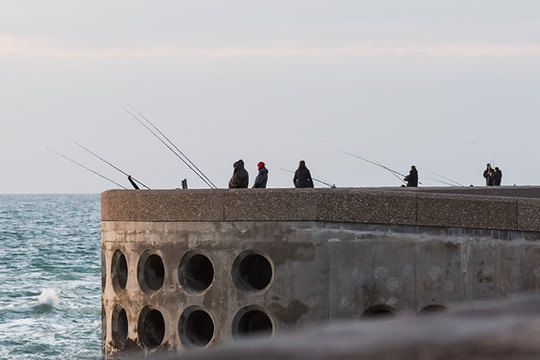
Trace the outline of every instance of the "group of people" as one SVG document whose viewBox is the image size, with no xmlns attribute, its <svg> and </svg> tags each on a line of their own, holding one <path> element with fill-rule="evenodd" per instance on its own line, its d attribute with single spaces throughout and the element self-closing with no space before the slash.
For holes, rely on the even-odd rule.
<svg viewBox="0 0 540 360">
<path fill-rule="evenodd" d="M 239 160 L 233 164 L 233 174 L 229 182 L 229 188 L 248 188 L 249 184 L 249 175 L 246 169 L 243 160 Z M 298 168 L 294 174 L 293 181 L 295 188 L 313 188 L 314 186 L 310 171 L 305 165 L 305 161 L 301 160 Z M 500 186 L 502 179 L 502 172 L 498 167 L 492 168 L 491 164 L 488 163 L 483 175 L 486 181 L 486 186 Z M 268 171 L 266 168 L 265 163 L 261 161 L 257 164 L 258 174 L 252 188 L 266 188 L 268 177 Z M 406 183 L 407 187 L 418 187 L 418 172 L 415 166 L 412 164 L 409 174 L 403 179 Z"/>
<path fill-rule="evenodd" d="M 502 172 L 498 167 L 492 168 L 491 164 L 487 162 L 487 167 L 485 171 L 483 173 L 483 177 L 485 178 L 486 182 L 486 186 L 499 186 L 501 185 L 502 177 Z"/>
<path fill-rule="evenodd" d="M 248 188 L 249 184 L 249 175 L 247 171 L 243 160 L 238 160 L 233 165 L 233 174 L 229 182 L 229 188 Z M 314 187 L 312 178 L 309 170 L 306 166 L 303 160 L 299 162 L 299 166 L 294 175 L 293 182 L 296 188 L 312 188 Z M 257 164 L 258 174 L 253 184 L 252 188 L 266 188 L 268 177 L 268 171 L 266 168 L 265 163 L 261 161 Z"/>
</svg>

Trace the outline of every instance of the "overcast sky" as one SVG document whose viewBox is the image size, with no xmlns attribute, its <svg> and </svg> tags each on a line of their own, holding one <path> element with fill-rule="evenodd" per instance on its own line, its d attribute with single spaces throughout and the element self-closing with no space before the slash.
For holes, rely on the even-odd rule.
<svg viewBox="0 0 540 360">
<path fill-rule="evenodd" d="M 235 161 L 243 158 L 253 183 L 257 161 L 265 161 L 270 172 L 268 187 L 292 187 L 292 175 L 279 169 L 294 170 L 303 158 L 314 175 L 341 186 L 399 186 L 399 180 L 386 171 L 336 151 L 345 151 L 375 160 L 404 173 L 415 163 L 424 185 L 437 185 L 435 172 L 463 184 L 482 185 L 484 164 L 491 162 L 503 170 L 503 184 L 540 184 L 537 137 L 540 132 L 540 2 L 536 0 L 327 0 L 110 1 L 52 1 L 0 0 L 0 162 L 1 166 L 0 193 L 97 193 L 117 186 L 45 150 L 48 146 L 128 187 L 125 177 L 66 140 L 70 137 L 153 188 L 177 188 L 185 177 L 192 188 L 206 187 L 168 149 L 121 109 L 130 104 L 147 116 L 220 187 L 226 187 Z"/>
</svg>

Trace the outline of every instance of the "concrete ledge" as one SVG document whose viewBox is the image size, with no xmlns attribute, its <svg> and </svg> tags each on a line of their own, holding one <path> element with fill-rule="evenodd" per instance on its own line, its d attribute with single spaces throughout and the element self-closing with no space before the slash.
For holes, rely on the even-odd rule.
<svg viewBox="0 0 540 360">
<path fill-rule="evenodd" d="M 518 202 L 518 209 L 519 213 L 518 224 L 520 231 L 529 231 L 540 232 L 540 199 L 520 199 Z"/>
<path fill-rule="evenodd" d="M 319 206 L 318 217 L 318 221 L 384 224 L 417 225 L 417 217 L 416 194 L 388 192 L 354 189 L 336 189 L 332 192 L 326 192 L 321 195 L 321 202 Z"/>
<path fill-rule="evenodd" d="M 102 193 L 102 221 L 115 221 L 166 222 L 175 221 L 312 221 L 402 225 L 521 231 L 540 231 L 540 200 L 514 197 L 467 195 L 379 189 L 344 188 L 342 189 L 271 189 L 199 190 L 112 190 Z"/>
<path fill-rule="evenodd" d="M 518 230 L 517 200 L 513 198 L 478 196 L 473 197 L 464 195 L 432 194 L 420 193 L 417 198 L 418 200 L 418 225 L 451 227 L 476 228 L 507 230 Z"/>
<path fill-rule="evenodd" d="M 193 190 L 186 191 L 180 190 L 110 190 L 101 194 L 101 202 L 102 220 L 127 221 L 145 221 L 149 222 L 168 221 L 223 221 L 223 200 L 225 193 L 221 191 Z"/>
<path fill-rule="evenodd" d="M 275 189 L 235 189 L 233 190 L 225 190 L 223 206 L 225 221 L 236 221 L 240 219 L 246 219 L 250 221 L 308 221 L 317 220 L 319 208 L 321 203 L 322 192 L 312 189 L 295 189 L 295 191 Z"/>
</svg>

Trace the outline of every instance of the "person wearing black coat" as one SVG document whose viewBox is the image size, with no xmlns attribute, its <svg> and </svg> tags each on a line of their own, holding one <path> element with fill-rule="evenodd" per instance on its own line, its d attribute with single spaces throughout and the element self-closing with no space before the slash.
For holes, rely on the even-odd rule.
<svg viewBox="0 0 540 360">
<path fill-rule="evenodd" d="M 265 166 L 265 163 L 261 161 L 257 164 L 258 170 L 258 174 L 255 180 L 254 184 L 252 188 L 266 188 L 266 186 L 268 178 L 268 171 Z"/>
<path fill-rule="evenodd" d="M 493 186 L 493 173 L 494 171 L 489 162 L 486 169 L 483 173 L 483 176 L 486 180 L 486 186 Z"/>
<path fill-rule="evenodd" d="M 499 186 L 501 185 L 502 177 L 502 171 L 497 167 L 496 166 L 492 174 L 493 187 L 494 186 Z"/>
<path fill-rule="evenodd" d="M 299 166 L 294 175 L 293 182 L 296 188 L 313 188 L 314 186 L 309 169 L 308 169 L 305 164 L 305 160 L 304 162 L 303 160 L 299 162 Z"/>
<path fill-rule="evenodd" d="M 229 182 L 229 189 L 236 188 L 248 188 L 249 182 L 249 176 L 247 171 L 244 167 L 244 164 L 243 160 L 239 160 L 233 164 L 234 171 L 232 176 Z"/>
<path fill-rule="evenodd" d="M 409 175 L 404 178 L 405 181 L 407 181 L 407 187 L 417 187 L 418 185 L 418 173 L 414 165 L 412 165 L 411 168 Z"/>
</svg>

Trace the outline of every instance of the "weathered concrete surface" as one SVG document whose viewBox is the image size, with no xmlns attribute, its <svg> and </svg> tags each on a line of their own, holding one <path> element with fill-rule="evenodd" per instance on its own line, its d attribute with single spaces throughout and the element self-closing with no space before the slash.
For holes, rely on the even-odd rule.
<svg viewBox="0 0 540 360">
<path fill-rule="evenodd" d="M 477 187 L 429 187 L 407 188 L 399 188 L 394 187 L 390 188 L 377 188 L 380 190 L 388 191 L 411 192 L 437 193 L 442 194 L 442 193 L 458 195 L 459 194 L 473 196 L 494 196 L 526 198 L 530 199 L 533 198 L 540 198 L 540 186 L 503 186 L 495 187 L 479 186 Z"/>
<path fill-rule="evenodd" d="M 262 326 L 274 334 L 323 322 L 359 318 L 374 311 L 390 311 L 396 313 L 415 313 L 430 305 L 447 305 L 454 302 L 501 298 L 510 294 L 540 291 L 540 220 L 540 200 L 494 196 L 474 196 L 427 193 L 420 191 L 389 191 L 354 189 L 275 189 L 259 190 L 232 190 L 109 191 L 102 194 L 102 273 L 103 345 L 106 358 L 124 350 L 158 352 L 162 350 L 183 351 L 192 347 L 215 347 Z M 252 314 L 257 321 L 245 320 L 247 314 Z M 192 313 L 196 313 L 191 323 L 187 320 Z"/>
<path fill-rule="evenodd" d="M 429 226 L 525 231 L 539 231 L 540 223 L 535 220 L 540 212 L 540 199 L 525 199 L 518 197 L 488 196 L 471 196 L 453 193 L 459 190 L 445 190 L 452 193 L 431 193 L 424 190 L 400 190 L 394 189 L 386 191 L 371 189 L 246 189 L 224 190 L 113 190 L 102 193 L 102 221 L 166 222 L 173 221 L 316 221 Z M 505 194 L 512 191 L 502 188 L 497 188 L 491 192 L 496 193 L 498 189 L 506 190 Z"/>
<path fill-rule="evenodd" d="M 459 307 L 444 313 L 422 316 L 407 316 L 397 319 L 378 321 L 339 322 L 276 336 L 272 339 L 259 339 L 227 345 L 219 349 L 184 353 L 181 357 L 171 354 L 158 355 L 156 359 L 214 360 L 221 359 L 249 360 L 253 359 L 266 360 L 296 359 L 327 360 L 379 359 L 384 360 L 404 359 L 417 360 L 529 360 L 540 359 L 540 297 L 535 296 L 494 303 L 477 303 Z"/>
</svg>

